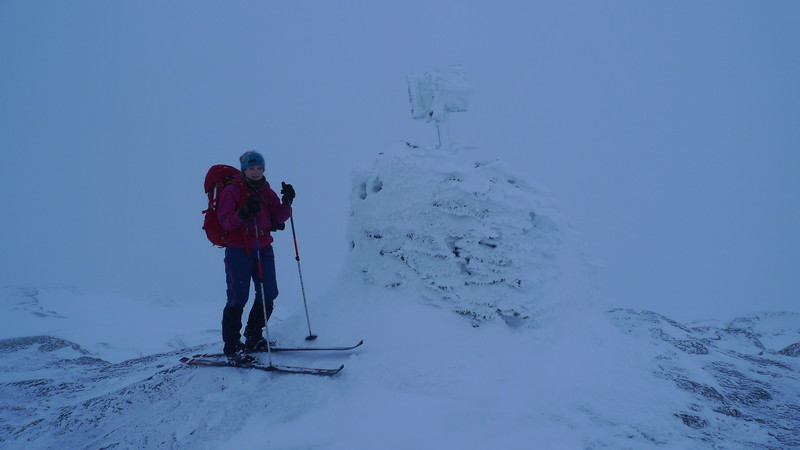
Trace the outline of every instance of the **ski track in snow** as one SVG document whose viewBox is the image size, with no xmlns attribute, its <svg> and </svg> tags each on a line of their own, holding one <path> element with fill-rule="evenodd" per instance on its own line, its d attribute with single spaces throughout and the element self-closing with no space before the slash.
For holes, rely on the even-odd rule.
<svg viewBox="0 0 800 450">
<path fill-rule="evenodd" d="M 74 289 L 3 288 L 0 292 L 0 362 L 0 448 L 249 448 L 314 449 L 393 448 L 788 448 L 800 446 L 800 313 L 764 313 L 721 323 L 680 324 L 653 312 L 614 308 L 601 301 L 593 286 L 594 267 L 577 237 L 545 191 L 496 161 L 466 162 L 455 152 L 397 146 L 354 172 L 348 258 L 338 281 L 323 298 L 308 300 L 319 345 L 350 345 L 364 338 L 366 344 L 355 351 L 272 355 L 275 364 L 347 368 L 335 377 L 276 374 L 232 368 L 190 367 L 177 362 L 181 356 L 220 350 L 218 324 L 221 305 L 202 305 L 83 294 Z M 305 315 L 300 310 L 276 312 L 270 330 L 283 346 L 305 345 Z"/>
</svg>

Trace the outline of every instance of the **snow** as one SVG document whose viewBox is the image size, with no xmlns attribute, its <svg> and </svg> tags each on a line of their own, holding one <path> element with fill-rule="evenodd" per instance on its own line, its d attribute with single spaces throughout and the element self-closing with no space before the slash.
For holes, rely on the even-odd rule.
<svg viewBox="0 0 800 450">
<path fill-rule="evenodd" d="M 438 307 L 448 306 L 472 319 L 475 324 L 500 316 L 521 326 L 536 326 L 547 322 L 549 312 L 577 305 L 562 288 L 570 285 L 581 292 L 583 302 L 591 301 L 591 278 L 593 267 L 581 258 L 580 240 L 543 189 L 527 181 L 525 177 L 495 160 L 475 162 L 459 158 L 457 149 L 434 150 L 400 144 L 380 155 L 372 165 L 355 171 L 351 196 L 352 210 L 348 233 L 351 251 L 345 265 L 353 271 L 352 276 L 392 289 L 407 289 Z M 576 261 L 586 267 L 566 268 Z"/>
<path fill-rule="evenodd" d="M 219 336 L 218 325 L 221 307 L 217 305 L 178 303 L 172 300 L 131 298 L 117 293 L 85 294 L 74 288 L 6 288 L 0 289 L 4 301 L 11 302 L 10 313 L 0 316 L 0 338 L 43 335 L 54 336 L 80 344 L 82 348 L 110 362 L 119 362 L 172 349 L 181 349 Z"/>
<path fill-rule="evenodd" d="M 177 362 L 180 356 L 219 349 L 220 305 L 82 293 L 75 289 L 3 288 L 0 300 L 4 313 L 0 319 L 0 429 L 3 448 L 278 448 L 285 449 L 420 448 L 684 448 L 785 447 L 799 445 L 800 362 L 778 351 L 800 340 L 799 314 L 766 313 L 726 323 L 680 324 L 654 312 L 614 309 L 595 289 L 596 268 L 579 237 L 545 190 L 498 160 L 471 161 L 457 148 L 434 149 L 397 144 L 353 172 L 348 232 L 349 250 L 336 283 L 319 296 L 307 299 L 316 345 L 348 345 L 364 339 L 365 345 L 349 353 L 274 354 L 275 363 L 319 367 L 347 366 L 341 374 L 331 378 L 274 374 L 230 368 L 188 367 Z M 304 345 L 307 327 L 300 299 L 281 299 L 269 331 L 283 346 Z"/>
</svg>

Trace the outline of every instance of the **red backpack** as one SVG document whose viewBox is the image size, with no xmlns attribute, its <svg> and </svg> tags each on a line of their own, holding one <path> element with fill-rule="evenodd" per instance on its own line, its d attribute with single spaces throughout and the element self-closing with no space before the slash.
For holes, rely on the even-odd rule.
<svg viewBox="0 0 800 450">
<path fill-rule="evenodd" d="M 247 199 L 247 190 L 243 181 L 233 176 L 241 173 L 240 170 L 228 165 L 214 165 L 208 171 L 205 178 L 204 188 L 208 198 L 208 208 L 202 212 L 204 215 L 203 229 L 206 233 L 208 239 L 214 246 L 225 247 L 228 245 L 228 231 L 222 228 L 218 219 L 217 212 L 219 196 L 223 188 L 227 185 L 232 183 L 239 185 L 242 196 L 237 204 L 237 209 L 242 207 Z"/>
</svg>

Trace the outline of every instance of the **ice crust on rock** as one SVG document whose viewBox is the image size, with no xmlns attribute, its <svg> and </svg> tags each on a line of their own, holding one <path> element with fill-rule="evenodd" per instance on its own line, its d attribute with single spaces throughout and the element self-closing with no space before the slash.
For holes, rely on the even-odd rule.
<svg viewBox="0 0 800 450">
<path fill-rule="evenodd" d="M 496 160 L 475 161 L 464 158 L 457 149 L 432 149 L 400 144 L 380 154 L 372 164 L 356 170 L 353 177 L 348 235 L 350 251 L 346 265 L 359 273 L 364 281 L 394 290 L 407 290 L 412 297 L 422 293 L 422 299 L 434 305 L 448 308 L 467 317 L 474 326 L 500 318 L 513 327 L 538 325 L 560 305 L 571 301 L 567 293 L 560 289 L 566 273 L 586 275 L 579 283 L 590 283 L 591 266 L 580 249 L 579 240 L 550 197 L 525 176 Z M 574 264 L 584 265 L 583 269 L 574 271 Z"/>
</svg>

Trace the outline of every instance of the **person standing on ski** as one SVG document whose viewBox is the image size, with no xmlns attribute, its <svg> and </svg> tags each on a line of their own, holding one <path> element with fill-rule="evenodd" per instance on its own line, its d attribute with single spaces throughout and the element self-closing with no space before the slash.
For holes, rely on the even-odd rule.
<svg viewBox="0 0 800 450">
<path fill-rule="evenodd" d="M 222 335 L 224 343 L 224 352 L 231 363 L 240 364 L 254 361 L 253 357 L 246 354 L 246 350 L 256 350 L 268 347 L 262 331 L 273 310 L 275 299 L 278 295 L 271 231 L 278 225 L 284 224 L 291 217 L 292 211 L 291 205 L 295 197 L 294 188 L 289 184 L 282 183 L 281 200 L 264 177 L 265 161 L 261 153 L 249 151 L 240 156 L 241 175 L 234 176 L 244 182 L 229 182 L 222 190 L 219 197 L 218 218 L 221 226 L 228 231 L 229 238 L 224 257 L 227 291 L 227 300 L 222 319 Z M 245 343 L 240 343 L 243 310 L 248 301 L 251 279 L 255 286 L 255 299 L 249 314 L 244 333 Z"/>
</svg>

